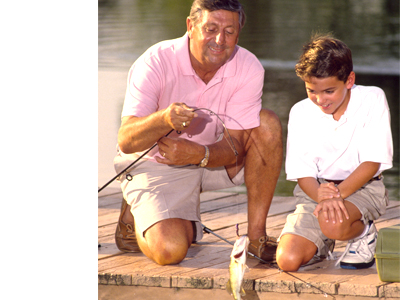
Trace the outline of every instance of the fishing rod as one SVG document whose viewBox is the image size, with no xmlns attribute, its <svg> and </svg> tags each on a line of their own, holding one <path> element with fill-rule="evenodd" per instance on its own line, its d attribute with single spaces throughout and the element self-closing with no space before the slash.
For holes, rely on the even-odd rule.
<svg viewBox="0 0 400 300">
<path fill-rule="evenodd" d="M 154 145 L 149 148 L 149 149 L 133 162 L 124 169 L 110 180 L 98 190 L 98 194 L 101 191 L 116 179 L 124 173 L 129 169 L 138 161 L 144 157 L 146 155 L 156 146 L 157 146 L 157 143 L 154 144 Z M 172 128 L 172 130 L 168 132 L 165 136 L 168 136 L 173 130 Z"/>
<path fill-rule="evenodd" d="M 257 259 L 263 263 L 268 265 L 268 266 L 273 268 L 278 269 L 279 272 L 283 272 L 288 275 L 306 284 L 306 287 L 311 287 L 317 290 L 322 293 L 324 297 L 326 297 L 331 296 L 334 300 L 336 299 L 333 295 L 329 294 L 318 287 L 315 286 L 296 276 L 286 271 L 284 271 L 278 267 L 268 262 L 257 256 L 252 253 L 248 252 L 248 256 L 249 255 Z M 201 225 L 204 231 L 205 232 L 213 235 L 230 244 L 230 245 L 234 245 L 235 244 L 231 242 L 217 234 L 202 224 Z M 238 232 L 238 223 L 237 225 L 237 234 Z"/>
<path fill-rule="evenodd" d="M 137 162 L 150 152 L 156 145 L 157 147 L 157 142 L 152 146 L 138 158 L 110 180 L 100 188 L 98 189 L 98 193 L 101 191 L 124 173 L 129 169 Z M 220 117 L 216 113 L 209 109 L 205 108 L 198 108 L 193 110 L 193 112 L 200 110 L 205 110 L 210 112 L 210 115 L 215 115 L 221 122 L 230 139 L 230 144 L 228 140 L 228 143 L 236 156 L 238 156 L 238 153 L 236 149 L 231 136 L 224 123 Z M 127 174 L 127 178 L 128 180 L 132 180 L 132 176 L 129 174 Z M 171 129 L 165 136 L 166 137 L 175 129 Z M 178 131 L 176 132 L 179 134 L 182 132 Z"/>
</svg>

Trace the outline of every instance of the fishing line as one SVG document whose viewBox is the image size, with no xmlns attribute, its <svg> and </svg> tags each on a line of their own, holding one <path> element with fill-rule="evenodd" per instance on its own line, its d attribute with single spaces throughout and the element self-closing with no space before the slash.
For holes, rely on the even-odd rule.
<svg viewBox="0 0 400 300">
<path fill-rule="evenodd" d="M 310 288 L 310 287 L 315 289 L 322 293 L 324 297 L 328 297 L 329 296 L 333 298 L 334 300 L 336 299 L 334 295 L 329 294 L 321 289 L 292 274 L 279 268 L 279 267 L 275 266 L 269 262 L 268 262 L 257 256 L 252 253 L 248 252 L 248 255 L 252 256 L 252 257 L 257 259 L 270 267 L 277 269 L 278 269 L 279 272 L 282 272 L 306 284 L 306 287 Z M 201 225 L 203 228 L 204 232 L 213 234 L 213 235 L 230 244 L 230 245 L 234 245 L 235 244 L 222 237 L 217 234 L 202 224 Z M 238 235 L 238 223 L 236 229 Z"/>
<path fill-rule="evenodd" d="M 138 161 L 144 157 L 146 155 L 156 146 L 157 146 L 157 143 L 156 143 L 151 147 L 138 158 L 110 180 L 100 188 L 98 189 L 98 193 L 127 171 L 129 169 Z M 215 115 L 221 122 L 225 130 L 228 134 L 230 141 L 227 140 L 229 144 L 235 155 L 236 156 L 238 156 L 238 153 L 236 149 L 231 136 L 224 123 L 220 117 L 216 113 L 209 109 L 205 108 L 198 108 L 193 110 L 193 112 L 200 110 L 206 110 L 210 112 L 210 115 Z M 126 179 L 130 181 L 133 179 L 132 175 L 130 174 L 126 174 Z M 172 131 L 173 133 L 174 129 L 171 129 L 165 136 L 166 138 Z M 182 131 L 176 131 L 179 135 Z M 237 158 L 236 160 L 236 165 L 237 163 Z M 225 136 L 224 134 L 225 139 L 227 139 Z"/>
<path fill-rule="evenodd" d="M 229 141 L 225 135 L 224 136 L 224 137 L 227 141 L 233 151 L 236 158 L 236 175 L 238 172 L 238 158 L 237 160 L 238 153 L 236 149 L 231 136 L 224 123 L 218 115 L 219 114 L 217 114 L 209 109 L 205 108 L 198 108 L 193 111 L 201 110 L 205 110 L 210 112 L 210 115 L 215 115 L 220 121 L 223 126 L 229 137 Z M 238 216 L 239 210 L 238 202 L 238 198 L 236 196 L 236 204 L 237 212 L 236 216 Z"/>
<path fill-rule="evenodd" d="M 210 115 L 215 115 L 221 122 L 225 130 L 228 134 L 230 141 L 227 140 L 229 144 L 235 155 L 236 156 L 238 156 L 238 153 L 236 149 L 231 136 L 224 123 L 221 118 L 220 118 L 218 114 L 217 114 L 211 110 L 206 108 L 198 108 L 192 111 L 194 112 L 200 110 L 205 110 L 210 112 Z M 225 136 L 224 134 L 225 139 L 228 139 Z"/>
</svg>

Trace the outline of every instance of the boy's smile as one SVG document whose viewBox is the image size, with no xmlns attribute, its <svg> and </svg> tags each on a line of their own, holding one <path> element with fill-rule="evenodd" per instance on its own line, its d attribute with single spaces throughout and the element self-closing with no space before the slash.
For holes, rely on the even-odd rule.
<svg viewBox="0 0 400 300">
<path fill-rule="evenodd" d="M 326 114 L 332 114 L 335 120 L 339 120 L 346 110 L 348 103 L 350 99 L 350 90 L 353 85 L 355 81 L 355 73 L 351 72 L 346 82 L 341 81 L 335 76 L 324 78 L 309 77 L 305 82 L 305 85 L 308 97 Z"/>
</svg>

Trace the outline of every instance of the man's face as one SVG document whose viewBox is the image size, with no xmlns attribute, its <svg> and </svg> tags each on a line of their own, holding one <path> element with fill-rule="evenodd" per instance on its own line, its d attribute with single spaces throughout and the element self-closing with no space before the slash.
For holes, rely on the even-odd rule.
<svg viewBox="0 0 400 300">
<path fill-rule="evenodd" d="M 349 76 L 346 82 L 341 81 L 335 76 L 324 78 L 309 77 L 305 82 L 305 85 L 308 97 L 326 114 L 332 114 L 335 120 L 338 120 L 343 114 L 346 111 L 348 103 L 350 99 L 350 90 L 353 85 L 355 80 L 355 75 L 353 71 Z"/>
<path fill-rule="evenodd" d="M 239 17 L 238 13 L 225 10 L 218 10 L 213 12 L 203 11 L 201 18 L 196 26 L 194 26 L 188 17 L 187 22 L 187 28 L 190 41 L 190 49 L 193 67 L 196 69 L 197 67 L 203 69 L 213 69 L 221 67 L 231 56 L 238 41 L 239 33 Z"/>
</svg>

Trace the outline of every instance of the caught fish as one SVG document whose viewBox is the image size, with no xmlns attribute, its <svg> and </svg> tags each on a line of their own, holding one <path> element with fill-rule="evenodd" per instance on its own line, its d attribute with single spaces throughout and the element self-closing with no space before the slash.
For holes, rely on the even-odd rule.
<svg viewBox="0 0 400 300">
<path fill-rule="evenodd" d="M 243 235 L 237 238 L 235 243 L 230 257 L 231 257 L 229 268 L 230 277 L 226 287 L 228 292 L 233 296 L 235 300 L 241 300 L 241 296 L 245 296 L 245 292 L 242 285 L 244 277 L 245 270 L 247 269 L 246 260 L 248 251 L 249 239 L 247 235 Z"/>
</svg>

